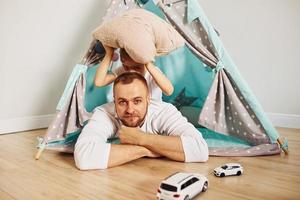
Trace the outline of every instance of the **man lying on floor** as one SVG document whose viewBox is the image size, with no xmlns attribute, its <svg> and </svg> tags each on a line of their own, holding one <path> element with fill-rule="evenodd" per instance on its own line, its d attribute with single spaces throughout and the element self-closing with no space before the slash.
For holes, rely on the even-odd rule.
<svg viewBox="0 0 300 200">
<path fill-rule="evenodd" d="M 138 73 L 134 72 L 126 72 L 119 76 L 114 82 L 113 92 L 114 94 L 114 102 L 105 104 L 96 108 L 92 117 L 82 131 L 75 146 L 74 157 L 76 165 L 80 170 L 103 169 L 120 165 L 144 157 L 150 157 L 154 158 L 161 157 L 166 157 L 172 160 L 184 162 L 204 162 L 208 160 L 208 147 L 200 132 L 190 123 L 181 114 L 172 104 L 150 100 L 147 83 L 144 77 Z M 113 144 L 107 143 L 107 138 L 119 137 L 121 144 Z"/>
</svg>

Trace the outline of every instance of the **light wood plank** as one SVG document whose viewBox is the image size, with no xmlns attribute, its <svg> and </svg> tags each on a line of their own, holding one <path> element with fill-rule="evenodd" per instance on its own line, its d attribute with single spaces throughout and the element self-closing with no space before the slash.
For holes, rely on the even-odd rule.
<svg viewBox="0 0 300 200">
<path fill-rule="evenodd" d="M 272 156 L 250 157 L 211 157 L 207 163 L 182 163 L 166 160 L 168 159 L 153 159 L 145 158 L 117 167 L 106 170 L 82 171 L 76 169 L 72 154 L 66 154 L 49 151 L 45 151 L 37 162 L 34 158 L 36 151 L 36 137 L 45 134 L 45 129 L 0 136 L 0 199 L 17 199 L 104 199 L 114 199 L 118 200 L 137 199 L 155 199 L 157 189 L 161 181 L 169 175 L 177 171 L 183 171 L 203 173 L 209 180 L 209 189 L 204 193 L 198 195 L 195 199 L 268 199 L 300 199 L 300 129 L 294 129 L 278 128 L 278 130 L 283 136 L 288 138 L 289 142 L 290 154 L 287 156 L 283 154 Z M 244 166 L 245 172 L 242 176 L 219 178 L 215 177 L 212 173 L 213 168 L 228 162 L 239 162 Z"/>
</svg>

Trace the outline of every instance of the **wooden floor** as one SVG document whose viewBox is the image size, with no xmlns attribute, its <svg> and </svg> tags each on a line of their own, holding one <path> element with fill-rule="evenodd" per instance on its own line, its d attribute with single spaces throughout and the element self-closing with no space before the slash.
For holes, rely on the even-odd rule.
<svg viewBox="0 0 300 200">
<path fill-rule="evenodd" d="M 161 181 L 167 176 L 177 171 L 198 172 L 206 176 L 209 180 L 209 187 L 207 191 L 198 195 L 195 199 L 211 200 L 226 199 L 276 199 L 280 200 L 295 199 L 300 199 L 300 130 L 278 128 L 281 135 L 287 137 L 289 141 L 290 154 L 288 156 L 282 155 L 259 157 L 233 157 L 229 158 L 221 157 L 211 157 L 207 163 L 191 163 L 187 164 L 160 159 L 149 159 L 145 158 L 117 167 L 106 170 L 84 171 L 80 171 L 75 167 L 72 155 L 53 152 L 49 151 L 45 151 L 39 161 L 34 160 L 36 137 L 44 134 L 45 130 L 40 130 L 0 136 L 0 200 L 13 199 L 31 199 L 49 199 L 53 200 L 60 199 L 114 199 L 118 200 L 133 199 L 155 199 L 157 189 Z M 226 162 L 237 162 L 243 165 L 245 173 L 241 176 L 218 178 L 212 174 L 212 170 L 216 167 Z"/>
</svg>

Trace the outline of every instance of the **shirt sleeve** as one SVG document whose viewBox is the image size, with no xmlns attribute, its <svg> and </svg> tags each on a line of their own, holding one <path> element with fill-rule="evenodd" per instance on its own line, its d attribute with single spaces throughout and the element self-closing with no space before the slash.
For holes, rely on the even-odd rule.
<svg viewBox="0 0 300 200">
<path fill-rule="evenodd" d="M 192 124 L 188 122 L 186 118 L 172 105 L 168 104 L 158 115 L 155 119 L 160 121 L 160 126 L 158 129 L 159 132 L 167 135 L 180 136 L 185 156 L 185 162 L 204 162 L 208 160 L 208 148 L 207 144 L 203 138 L 201 132 L 196 129 Z"/>
<path fill-rule="evenodd" d="M 106 143 L 107 139 L 113 135 L 116 131 L 116 126 L 114 122 L 115 119 L 103 110 L 96 109 L 92 117 L 87 124 L 83 129 L 76 143 L 74 153 L 74 157 L 76 166 L 81 170 L 100 169 L 105 169 L 107 168 L 111 144 Z"/>
</svg>

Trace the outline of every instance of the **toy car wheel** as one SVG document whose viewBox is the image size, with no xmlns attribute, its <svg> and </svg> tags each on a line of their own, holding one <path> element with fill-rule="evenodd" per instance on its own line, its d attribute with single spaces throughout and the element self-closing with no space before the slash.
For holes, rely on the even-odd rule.
<svg viewBox="0 0 300 200">
<path fill-rule="evenodd" d="M 189 196 L 187 196 L 183 199 L 186 200 L 190 200 Z"/>
<path fill-rule="evenodd" d="M 225 175 L 226 174 L 222 173 L 221 172 L 220 177 L 224 177 Z"/>
<path fill-rule="evenodd" d="M 241 171 L 238 171 L 236 175 L 239 176 L 241 175 Z"/>
<path fill-rule="evenodd" d="M 203 192 L 205 192 L 207 190 L 208 186 L 208 182 L 206 181 L 203 186 L 202 191 Z"/>
</svg>

